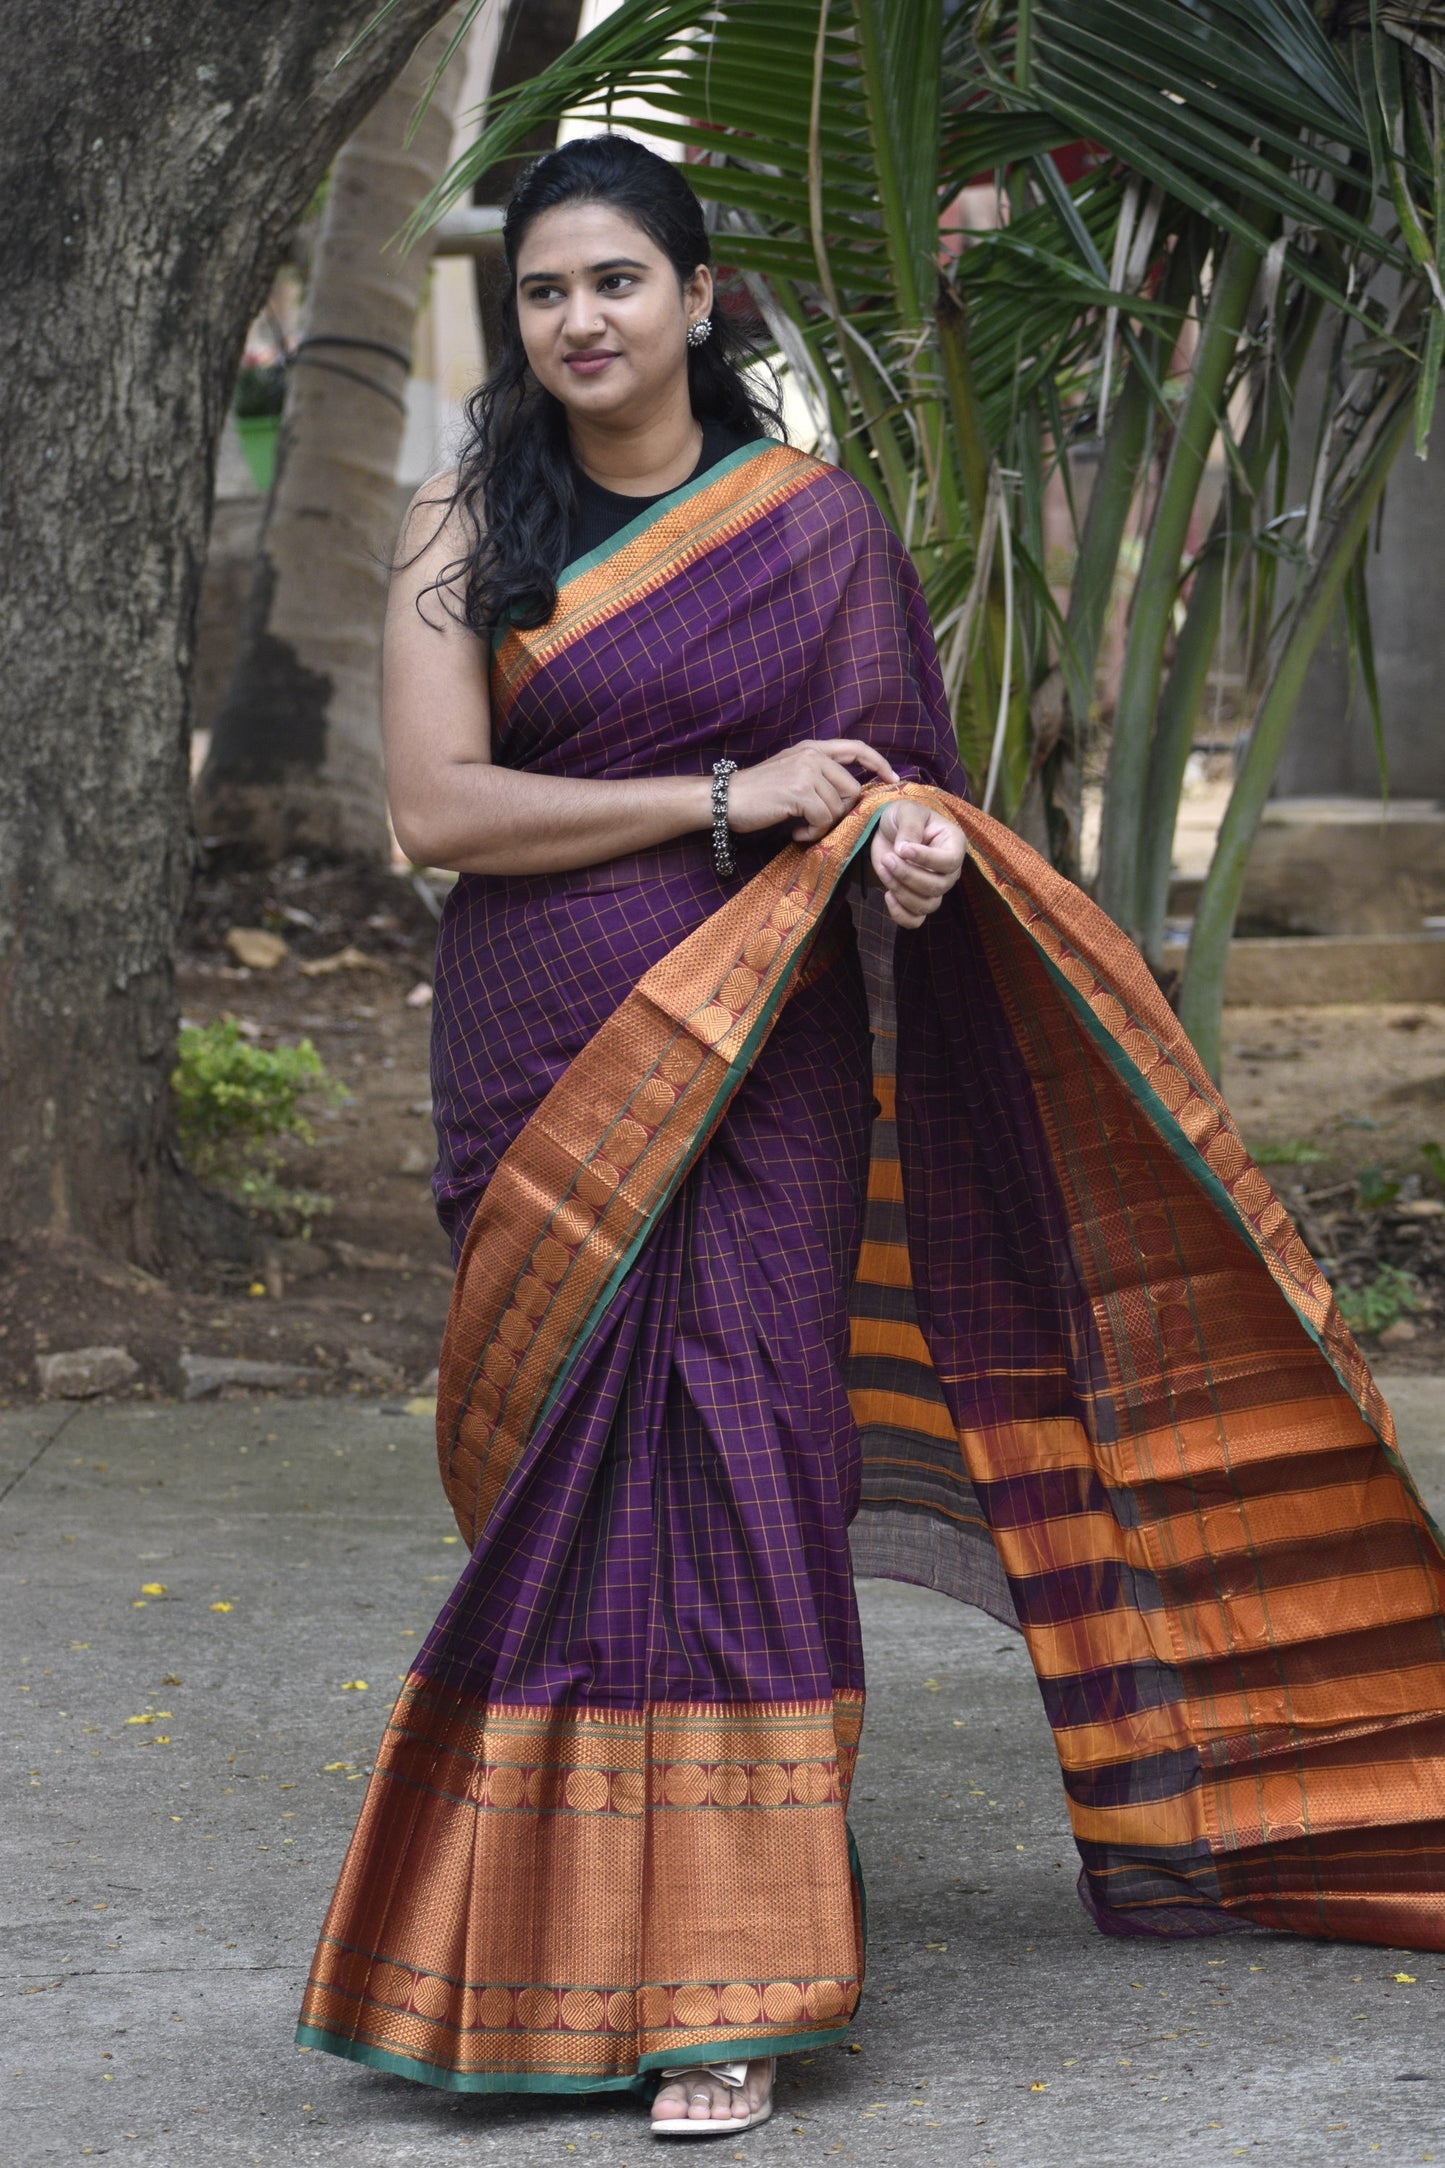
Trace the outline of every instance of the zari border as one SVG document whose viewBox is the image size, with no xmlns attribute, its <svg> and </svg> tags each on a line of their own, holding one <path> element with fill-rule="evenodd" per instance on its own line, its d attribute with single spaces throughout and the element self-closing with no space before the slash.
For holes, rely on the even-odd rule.
<svg viewBox="0 0 1445 2168">
<path fill-rule="evenodd" d="M 310 1970 L 298 2036 L 302 2043 L 458 2090 L 613 2090 L 669 2064 L 787 2052 L 843 2035 L 858 2004 L 867 1918 L 858 1858 L 844 1817 L 863 1716 L 862 1693 L 843 1689 L 821 1702 L 649 1704 L 640 1711 L 482 1703 L 418 1671 L 398 1696 Z M 718 1952 L 711 1924 L 741 1907 L 725 1944 L 734 1972 L 714 1979 L 704 1969 Z"/>
<path fill-rule="evenodd" d="M 494 721 L 500 728 L 519 691 L 542 666 L 607 619 L 634 606 L 707 553 L 730 541 L 761 516 L 830 471 L 809 454 L 770 440 L 744 446 L 709 469 L 702 477 L 645 511 L 599 549 L 565 567 L 559 577 L 557 607 L 544 626 L 525 630 L 509 625 L 495 641 L 491 682 Z"/>
<path fill-rule="evenodd" d="M 609 2077 L 550 2073 L 467 2072 L 411 2058 L 302 2023 L 296 2030 L 296 2043 L 435 2087 L 456 2092 L 579 2094 L 622 2091 L 641 2093 L 651 2090 L 651 2079 L 664 2068 L 754 2059 L 813 2050 L 840 2041 L 847 2025 L 809 2033 L 747 2038 L 663 2051 L 640 2058 L 637 2073 Z"/>
</svg>

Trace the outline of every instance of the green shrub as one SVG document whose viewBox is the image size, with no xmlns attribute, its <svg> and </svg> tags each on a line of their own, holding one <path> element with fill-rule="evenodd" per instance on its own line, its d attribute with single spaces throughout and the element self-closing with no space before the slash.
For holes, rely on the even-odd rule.
<svg viewBox="0 0 1445 2168">
<path fill-rule="evenodd" d="M 1346 1323 L 1353 1332 L 1377 1333 L 1383 1331 L 1403 1314 L 1423 1307 L 1420 1284 L 1416 1275 L 1406 1269 L 1386 1264 L 1372 1281 L 1360 1289 L 1337 1289 L 1337 1301 Z"/>
<path fill-rule="evenodd" d="M 1366 1209 L 1383 1208 L 1394 1202 L 1400 1193 L 1401 1183 L 1380 1166 L 1370 1165 L 1361 1169 L 1357 1179 L 1359 1203 Z"/>
<path fill-rule="evenodd" d="M 1325 1157 L 1322 1150 L 1302 1140 L 1288 1140 L 1275 1144 L 1265 1144 L 1256 1149 L 1254 1156 L 1261 1166 L 1280 1165 L 1293 1165 L 1308 1166 L 1319 1162 Z"/>
<path fill-rule="evenodd" d="M 201 1026 L 183 1026 L 178 1039 L 178 1059 L 171 1080 L 181 1146 L 195 1175 L 223 1190 L 252 1211 L 282 1222 L 305 1222 L 330 1209 L 330 1199 L 317 1191 L 286 1187 L 278 1178 L 283 1140 L 312 1144 L 316 1136 L 302 1105 L 310 1097 L 337 1103 L 348 1096 L 344 1086 L 330 1076 L 309 1039 L 268 1051 L 247 1042 L 233 1018 Z"/>
<path fill-rule="evenodd" d="M 1430 1141 L 1420 1146 L 1420 1153 L 1425 1162 L 1431 1178 L 1438 1183 L 1445 1184 L 1445 1149 L 1436 1141 Z"/>
</svg>

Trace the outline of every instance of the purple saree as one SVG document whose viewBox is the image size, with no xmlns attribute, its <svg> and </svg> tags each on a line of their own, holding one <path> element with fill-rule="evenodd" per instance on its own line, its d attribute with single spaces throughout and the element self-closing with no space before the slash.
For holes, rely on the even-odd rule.
<svg viewBox="0 0 1445 2168">
<path fill-rule="evenodd" d="M 747 765 L 805 737 L 863 736 L 971 836 L 967 877 L 923 931 L 896 937 L 876 905 L 850 905 L 847 872 L 891 791 L 875 789 L 816 847 L 745 838 L 724 881 L 702 836 L 574 874 L 458 881 L 441 926 L 434 1049 L 438 1202 L 458 1263 L 437 1414 L 443 1479 L 472 1554 L 400 1696 L 316 1956 L 300 2038 L 360 2061 L 460 2090 L 631 2086 L 657 2066 L 801 2048 L 845 2027 L 861 1988 L 860 1900 L 844 1815 L 864 1700 L 852 1566 L 946 1588 L 1023 1628 L 1054 1727 L 1091 1910 L 1111 1932 L 1198 1933 L 1253 1923 L 1405 1943 L 1445 1945 L 1445 1568 L 1373 1388 L 1328 1293 L 1129 944 L 1023 844 L 967 806 L 916 576 L 867 494 L 835 471 L 777 445 L 748 446 L 567 571 L 549 624 L 503 638 L 493 661 L 496 757 L 517 768 L 597 777 L 702 772 L 723 752 Z"/>
</svg>

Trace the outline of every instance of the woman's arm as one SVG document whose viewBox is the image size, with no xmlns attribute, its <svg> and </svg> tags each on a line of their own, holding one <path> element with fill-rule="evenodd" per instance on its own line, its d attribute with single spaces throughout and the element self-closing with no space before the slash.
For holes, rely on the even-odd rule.
<svg viewBox="0 0 1445 2168">
<path fill-rule="evenodd" d="M 496 767 L 491 758 L 487 645 L 462 624 L 445 594 L 427 590 L 467 553 L 461 518 L 442 515 L 452 487 L 448 476 L 420 490 L 406 516 L 389 597 L 383 655 L 383 726 L 388 794 L 398 841 L 414 861 L 460 872 L 502 875 L 568 870 L 598 863 L 711 827 L 711 776 L 606 780 L 542 776 Z M 897 775 L 884 756 L 859 739 L 805 741 L 732 776 L 729 788 L 730 825 L 742 834 L 791 820 L 794 841 L 814 842 L 856 801 L 862 787 L 850 767 L 895 783 Z"/>
<path fill-rule="evenodd" d="M 459 515 L 439 518 L 454 485 L 450 475 L 422 488 L 407 511 L 390 589 L 384 638 L 382 707 L 387 789 L 398 841 L 413 861 L 462 872 L 516 874 L 583 867 L 711 826 L 710 777 L 599 781 L 534 775 L 496 767 L 491 760 L 488 646 L 460 621 L 448 590 L 427 591 L 468 549 Z"/>
</svg>

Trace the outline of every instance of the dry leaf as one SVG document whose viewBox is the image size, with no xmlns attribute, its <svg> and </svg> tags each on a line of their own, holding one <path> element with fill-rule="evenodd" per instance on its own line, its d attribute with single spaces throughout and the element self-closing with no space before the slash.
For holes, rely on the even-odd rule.
<svg viewBox="0 0 1445 2168">
<path fill-rule="evenodd" d="M 300 964 L 299 969 L 302 974 L 311 977 L 330 975 L 340 971 L 359 970 L 383 970 L 384 966 L 379 959 L 367 955 L 352 944 L 348 944 L 340 950 L 329 956 Z"/>
<path fill-rule="evenodd" d="M 248 968 L 266 971 L 273 969 L 287 958 L 289 951 L 286 940 L 271 931 L 258 928 L 234 927 L 228 930 L 224 938 L 225 946 L 238 963 Z"/>
</svg>

